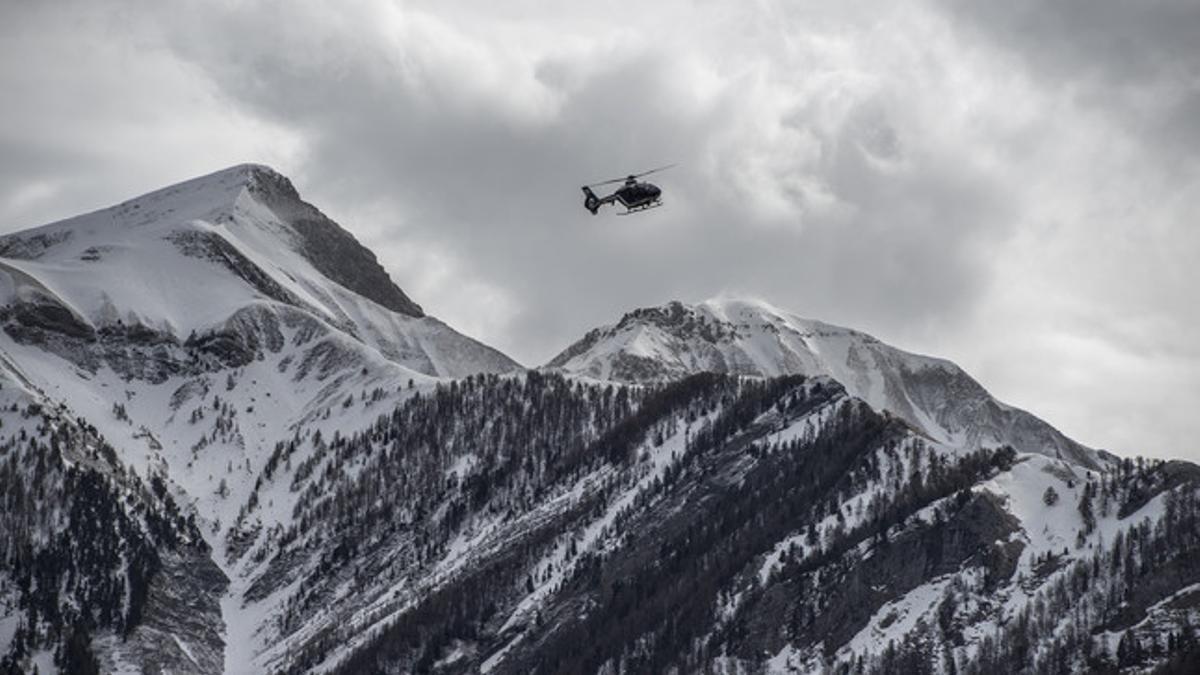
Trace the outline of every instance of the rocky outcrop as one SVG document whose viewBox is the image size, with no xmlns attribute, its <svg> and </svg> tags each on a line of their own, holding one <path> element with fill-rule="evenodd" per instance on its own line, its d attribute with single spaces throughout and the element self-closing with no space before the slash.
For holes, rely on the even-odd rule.
<svg viewBox="0 0 1200 675">
<path fill-rule="evenodd" d="M 399 313 L 414 317 L 424 317 L 423 309 L 414 302 L 397 286 L 379 263 L 374 253 L 358 242 L 356 238 L 315 207 L 303 200 L 287 178 L 265 167 L 254 167 L 249 189 L 298 234 L 298 249 L 314 267 L 328 278 L 357 293 Z"/>
<path fill-rule="evenodd" d="M 113 643 L 111 654 L 101 654 L 101 658 L 113 666 L 123 663 L 135 665 L 140 672 L 198 675 L 215 675 L 225 672 L 224 635 L 226 627 L 222 618 L 220 599 L 229 583 L 226 577 L 205 552 L 186 549 L 162 556 L 161 566 L 150 585 L 141 623 L 123 640 Z"/>
</svg>

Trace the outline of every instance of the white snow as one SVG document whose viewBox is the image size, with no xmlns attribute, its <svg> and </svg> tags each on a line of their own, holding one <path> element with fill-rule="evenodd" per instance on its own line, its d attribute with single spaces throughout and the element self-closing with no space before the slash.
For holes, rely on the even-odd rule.
<svg viewBox="0 0 1200 675">
<path fill-rule="evenodd" d="M 941 599 L 945 589 L 950 583 L 949 578 L 940 578 L 919 586 L 900 597 L 883 605 L 872 617 L 868 625 L 838 651 L 838 658 L 844 660 L 853 659 L 855 655 L 878 653 L 879 646 L 885 645 L 894 640 L 898 645 L 902 643 L 905 636 L 912 632 L 921 618 L 928 619 Z"/>
</svg>

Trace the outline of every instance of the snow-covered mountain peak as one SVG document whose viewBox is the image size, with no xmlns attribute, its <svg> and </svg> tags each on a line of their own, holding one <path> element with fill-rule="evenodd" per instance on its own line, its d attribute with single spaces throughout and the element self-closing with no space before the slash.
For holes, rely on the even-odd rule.
<svg viewBox="0 0 1200 675">
<path fill-rule="evenodd" d="M 255 163 L 242 163 L 171 185 L 122 202 L 119 207 L 153 208 L 157 204 L 165 205 L 169 209 L 179 209 L 191 205 L 212 210 L 231 210 L 242 197 L 268 197 L 301 200 L 299 193 L 287 177 L 268 165 Z"/>
<path fill-rule="evenodd" d="M 334 331 L 340 341 L 357 342 L 386 359 L 430 376 L 460 376 L 475 372 L 504 372 L 518 367 L 513 361 L 433 320 L 394 283 L 373 254 L 344 229 L 302 198 L 287 177 L 264 165 L 243 164 L 173 185 L 95 212 L 0 237 L 0 318 L 15 325 L 9 331 L 27 340 L 66 335 L 87 341 L 108 331 L 124 332 L 133 327 L 169 342 L 180 343 L 208 335 L 238 334 L 249 340 L 244 328 L 269 316 L 271 324 L 313 322 L 319 332 Z"/>
<path fill-rule="evenodd" d="M 269 167 L 256 164 L 240 164 L 213 173 L 183 181 L 124 201 L 119 204 L 1 237 L 5 257 L 38 258 L 59 241 L 76 236 L 100 234 L 109 229 L 128 227 L 144 227 L 166 220 L 181 223 L 196 219 L 214 221 L 231 216 L 241 200 L 249 199 L 252 192 L 260 195 L 273 191 L 299 199 L 298 194 L 288 179 Z"/>
<path fill-rule="evenodd" d="M 758 299 L 717 298 L 693 305 L 677 302 L 628 312 L 617 323 L 594 329 L 549 362 L 545 368 L 583 377 L 633 383 L 667 380 L 705 371 L 766 378 L 791 374 L 831 377 L 876 409 L 891 412 L 938 441 L 962 447 L 981 447 L 1008 444 L 1023 452 L 1037 452 L 1095 468 L 1104 456 L 1075 442 L 1032 415 L 996 401 L 980 384 L 950 361 L 907 352 L 887 345 L 865 333 L 798 316 Z"/>
<path fill-rule="evenodd" d="M 697 309 L 708 313 L 716 318 L 721 318 L 729 322 L 750 321 L 760 321 L 775 322 L 782 321 L 786 312 L 762 299 L 747 297 L 720 296 L 703 301 L 697 305 Z"/>
<path fill-rule="evenodd" d="M 818 361 L 839 361 L 852 357 L 859 348 L 884 344 L 866 333 L 798 316 L 760 299 L 719 297 L 691 305 L 677 301 L 627 312 L 617 323 L 597 328 L 553 359 L 547 366 L 603 379 L 631 382 L 665 379 L 704 369 L 743 375 L 772 376 L 806 371 L 804 366 L 819 367 Z M 905 364 L 913 367 L 958 370 L 952 361 L 893 350 L 904 357 Z M 636 357 L 644 356 L 653 360 L 641 363 Z"/>
<path fill-rule="evenodd" d="M 852 330 L 801 317 L 756 298 L 722 296 L 694 304 L 671 301 L 661 306 L 636 309 L 625 314 L 611 329 L 617 332 L 639 325 L 655 328 L 676 337 L 698 337 L 712 344 L 747 337 L 756 332 L 777 333 L 782 330 L 805 334 L 816 334 L 852 336 L 869 341 L 876 341 L 871 336 Z"/>
<path fill-rule="evenodd" d="M 695 305 L 692 309 L 698 315 L 739 328 L 744 332 L 748 330 L 791 330 L 806 334 L 842 335 L 866 341 L 879 342 L 872 336 L 850 329 L 799 316 L 759 298 L 723 296 L 709 299 Z"/>
<path fill-rule="evenodd" d="M 370 251 L 318 209 L 302 200 L 289 179 L 269 167 L 255 164 L 242 164 L 142 195 L 115 206 L 0 238 L 0 257 L 71 264 L 77 260 L 94 263 L 106 253 L 122 247 L 152 247 L 155 239 L 170 241 L 187 255 L 195 257 L 198 249 L 226 248 L 213 237 L 219 237 L 254 259 L 256 254 L 272 260 L 276 267 L 310 267 L 321 276 L 392 311 L 417 318 L 424 311 L 398 288 Z M 298 277 L 289 269 L 285 276 Z M 154 253 L 156 259 L 170 259 Z"/>
</svg>

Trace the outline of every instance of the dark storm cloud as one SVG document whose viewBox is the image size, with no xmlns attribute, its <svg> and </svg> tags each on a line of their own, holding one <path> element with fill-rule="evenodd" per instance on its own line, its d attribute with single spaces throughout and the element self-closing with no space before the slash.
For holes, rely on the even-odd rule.
<svg viewBox="0 0 1200 675">
<path fill-rule="evenodd" d="M 1191 263 L 1200 241 L 1191 229 L 1200 134 L 1195 13 L 1185 3 L 1084 3 L 674 2 L 564 7 L 560 2 L 378 2 L 308 2 L 30 5 L 4 9 L 1 85 L 22 91 L 22 104 L 0 111 L 0 206 L 8 230 L 104 205 L 154 187 L 236 162 L 265 161 L 291 176 L 301 192 L 372 247 L 400 284 L 434 314 L 535 366 L 590 328 L 635 307 L 731 292 L 757 295 L 798 313 L 861 328 L 906 347 L 954 358 L 1000 394 L 1049 418 L 1086 442 L 1163 454 L 1200 428 L 1178 410 L 1200 404 L 1200 357 L 1193 339 L 1200 326 L 1190 291 L 1200 280 Z M 591 216 L 582 209 L 579 185 L 670 162 L 679 166 L 654 178 L 666 191 L 666 207 L 637 217 Z"/>
</svg>

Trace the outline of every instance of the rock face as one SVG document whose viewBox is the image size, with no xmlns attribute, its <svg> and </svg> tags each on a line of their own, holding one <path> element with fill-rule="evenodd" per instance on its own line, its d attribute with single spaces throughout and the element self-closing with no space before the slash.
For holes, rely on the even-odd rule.
<svg viewBox="0 0 1200 675">
<path fill-rule="evenodd" d="M 424 316 L 421 307 L 408 298 L 392 281 L 371 251 L 363 246 L 350 234 L 309 203 L 303 201 L 288 179 L 267 167 L 256 166 L 246 169 L 251 175 L 249 191 L 271 209 L 288 226 L 298 235 L 299 250 L 314 267 L 328 278 L 392 311 L 418 318 Z"/>
<path fill-rule="evenodd" d="M 208 556 L 190 553 L 165 555 L 161 567 L 152 580 L 141 622 L 124 639 L 101 645 L 110 649 L 104 659 L 113 671 L 125 664 L 133 665 L 145 672 L 211 674 L 225 671 L 225 627 L 219 602 L 229 584 L 228 578 Z"/>
<path fill-rule="evenodd" d="M 763 377 L 797 374 L 830 376 L 842 383 L 851 394 L 900 417 L 938 441 L 976 448 L 1009 444 L 1023 452 L 1037 452 L 1096 469 L 1112 457 L 1081 446 L 1035 416 L 997 401 L 977 382 L 950 361 L 908 353 L 885 344 L 864 333 L 799 317 L 756 300 L 712 300 L 693 306 L 677 302 L 630 312 L 614 325 L 594 329 L 549 362 L 545 368 L 578 376 L 632 383 L 663 381 L 702 371 Z"/>
</svg>

